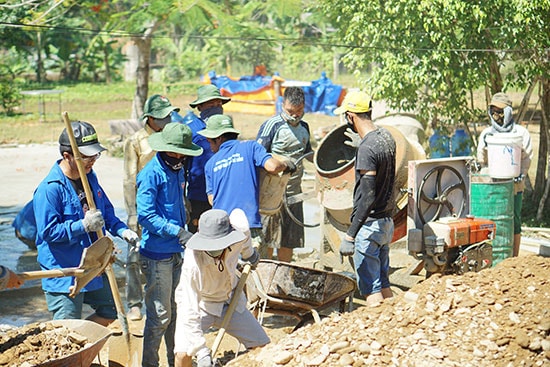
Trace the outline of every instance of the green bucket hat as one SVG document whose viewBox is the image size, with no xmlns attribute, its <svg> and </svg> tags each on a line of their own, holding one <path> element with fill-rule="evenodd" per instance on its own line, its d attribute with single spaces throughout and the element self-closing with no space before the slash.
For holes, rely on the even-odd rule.
<svg viewBox="0 0 550 367">
<path fill-rule="evenodd" d="M 233 121 L 231 117 L 227 115 L 213 115 L 207 120 L 206 125 L 206 129 L 201 130 L 197 132 L 199 134 L 208 138 L 216 138 L 226 133 L 233 133 L 240 134 L 240 132 L 233 127 Z"/>
<path fill-rule="evenodd" d="M 144 106 L 144 111 L 142 116 L 142 120 L 143 119 L 148 116 L 158 119 L 162 119 L 169 115 L 173 111 L 180 111 L 180 108 L 175 107 L 171 105 L 170 101 L 166 97 L 156 94 L 148 98 Z"/>
<path fill-rule="evenodd" d="M 187 125 L 179 123 L 168 123 L 161 132 L 155 133 L 149 136 L 148 141 L 151 148 L 156 151 L 163 152 L 172 152 L 186 155 L 187 156 L 198 156 L 203 153 L 203 149 L 192 142 L 192 131 Z"/>
<path fill-rule="evenodd" d="M 218 99 L 222 100 L 222 105 L 228 102 L 232 99 L 228 97 L 221 96 L 220 90 L 213 84 L 209 84 L 207 85 L 203 85 L 198 88 L 198 94 L 197 99 L 189 104 L 193 108 L 201 104 L 214 99 Z"/>
</svg>

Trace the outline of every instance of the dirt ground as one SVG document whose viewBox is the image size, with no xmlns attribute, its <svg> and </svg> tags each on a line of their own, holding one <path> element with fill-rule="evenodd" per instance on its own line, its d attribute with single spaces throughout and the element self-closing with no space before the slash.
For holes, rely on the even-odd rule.
<svg viewBox="0 0 550 367">
<path fill-rule="evenodd" d="M 267 314 L 263 324 L 272 340 L 271 344 L 262 349 L 249 352 L 230 364 L 234 366 L 348 366 L 372 365 L 421 366 L 539 366 L 550 365 L 550 316 L 548 308 L 550 301 L 550 265 L 547 259 L 534 256 L 522 256 L 517 259 L 506 260 L 493 269 L 460 277 L 434 277 L 403 294 L 396 288 L 397 297 L 375 308 L 365 308 L 361 300 L 354 299 L 354 312 L 324 318 L 321 324 L 307 326 L 290 334 L 297 321 L 292 317 Z M 0 207 L 23 206 L 31 197 L 35 187 L 46 174 L 58 156 L 57 143 L 39 145 L 9 146 L 0 148 L 0 168 L 1 174 Z M 113 333 L 94 366 L 106 365 L 106 357 L 110 366 L 140 366 L 143 321 L 130 322 L 131 350 L 129 354 L 119 324 L 112 325 Z M 15 322 L 20 315 L 28 315 L 44 321 L 49 320 L 42 291 L 36 287 L 0 293 L 0 315 L 12 317 Z M 96 164 L 95 169 L 103 186 L 115 207 L 123 208 L 122 189 L 122 159 L 105 155 Z M 236 127 L 242 131 L 245 138 L 252 138 L 266 116 L 236 119 Z M 238 347 L 235 339 L 226 335 L 220 349 L 220 359 L 223 365 L 232 360 Z M 312 122 L 312 131 L 338 123 L 338 118 L 312 114 L 304 119 Z M 217 332 L 213 331 L 207 335 L 210 346 Z M 160 351 L 162 366 L 166 366 L 164 350 Z M 123 290 L 124 283 L 119 277 L 119 288 Z M 316 259 L 305 259 L 308 264 Z"/>
</svg>

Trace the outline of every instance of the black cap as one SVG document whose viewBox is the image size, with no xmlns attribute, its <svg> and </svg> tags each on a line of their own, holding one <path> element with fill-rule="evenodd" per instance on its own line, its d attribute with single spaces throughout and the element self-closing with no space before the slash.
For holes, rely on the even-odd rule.
<svg viewBox="0 0 550 367">
<path fill-rule="evenodd" d="M 87 122 L 79 121 L 71 123 L 75 139 L 80 153 L 86 156 L 93 156 L 107 149 L 100 144 L 97 137 L 97 134 L 93 126 Z M 59 144 L 63 146 L 71 146 L 68 134 L 65 127 L 59 138 Z"/>
</svg>

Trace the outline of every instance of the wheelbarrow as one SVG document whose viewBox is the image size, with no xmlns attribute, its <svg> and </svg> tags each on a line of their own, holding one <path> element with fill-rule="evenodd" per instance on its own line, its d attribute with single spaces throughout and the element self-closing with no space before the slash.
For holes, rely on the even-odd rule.
<svg viewBox="0 0 550 367">
<path fill-rule="evenodd" d="M 69 319 L 65 320 L 56 320 L 48 321 L 47 324 L 51 324 L 55 326 L 62 326 L 86 338 L 86 343 L 83 348 L 71 354 L 61 357 L 36 365 L 38 367 L 90 367 L 92 363 L 103 347 L 108 339 L 112 335 L 112 331 L 108 328 L 100 325 L 91 321 L 75 319 Z"/>
<path fill-rule="evenodd" d="M 313 318 L 317 324 L 321 320 L 319 311 L 338 305 L 340 312 L 351 311 L 353 295 L 356 288 L 356 282 L 351 278 L 341 274 L 322 270 L 309 268 L 284 262 L 269 260 L 261 260 L 255 270 L 250 273 L 247 282 L 247 295 L 250 309 L 258 312 L 258 320 L 262 323 L 265 312 L 295 317 L 299 322 L 295 330 L 302 326 Z"/>
</svg>

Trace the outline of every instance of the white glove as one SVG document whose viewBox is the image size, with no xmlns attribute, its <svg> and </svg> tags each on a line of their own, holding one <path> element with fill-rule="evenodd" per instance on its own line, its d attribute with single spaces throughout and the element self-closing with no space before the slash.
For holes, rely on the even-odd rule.
<svg viewBox="0 0 550 367">
<path fill-rule="evenodd" d="M 351 128 L 347 128 L 344 133 L 344 135 L 348 137 L 351 140 L 347 140 L 343 143 L 354 148 L 356 148 L 360 145 L 361 139 L 358 133 L 354 132 Z"/>
<path fill-rule="evenodd" d="M 243 210 L 239 208 L 235 208 L 231 213 L 229 217 L 231 225 L 232 225 L 234 229 L 238 230 L 245 233 L 250 230 L 248 220 Z"/>
<path fill-rule="evenodd" d="M 179 240 L 179 244 L 185 247 L 186 244 L 193 235 L 192 233 L 182 228 L 181 227 L 177 235 Z"/>
<path fill-rule="evenodd" d="M 126 242 L 132 245 L 135 245 L 139 240 L 139 236 L 135 232 L 130 229 L 126 229 L 122 231 L 121 236 Z"/>
<path fill-rule="evenodd" d="M 210 355 L 206 355 L 199 359 L 197 361 L 197 367 L 211 367 L 213 366 L 212 359 Z"/>
<path fill-rule="evenodd" d="M 96 232 L 101 231 L 105 224 L 104 219 L 100 211 L 96 209 L 92 210 L 88 210 L 85 215 L 84 219 L 82 219 L 82 223 L 86 232 Z"/>
</svg>

